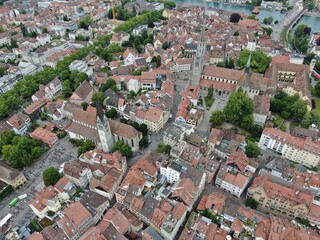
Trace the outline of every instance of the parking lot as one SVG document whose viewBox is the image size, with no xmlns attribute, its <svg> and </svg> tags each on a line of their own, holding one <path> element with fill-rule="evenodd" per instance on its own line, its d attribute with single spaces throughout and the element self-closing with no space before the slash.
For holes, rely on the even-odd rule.
<svg viewBox="0 0 320 240">
<path fill-rule="evenodd" d="M 0 214 L 1 218 L 5 217 L 10 212 L 13 216 L 8 222 L 13 226 L 20 226 L 28 219 L 34 218 L 36 217 L 29 206 L 29 201 L 44 187 L 42 179 L 42 172 L 48 167 L 53 166 L 58 168 L 62 163 L 71 161 L 77 159 L 77 149 L 68 142 L 68 136 L 61 140 L 54 146 L 50 150 L 45 153 L 31 166 L 25 168 L 23 172 L 27 178 L 28 182 L 20 189 L 11 194 L 1 201 L 0 206 Z M 26 193 L 28 197 L 18 202 L 15 206 L 10 209 L 8 206 L 11 200 Z"/>
</svg>

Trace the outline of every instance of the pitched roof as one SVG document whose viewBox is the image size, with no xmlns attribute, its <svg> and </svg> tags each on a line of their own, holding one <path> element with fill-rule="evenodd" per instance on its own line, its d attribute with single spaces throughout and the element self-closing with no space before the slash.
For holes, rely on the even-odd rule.
<svg viewBox="0 0 320 240">
<path fill-rule="evenodd" d="M 118 136 L 121 136 L 125 138 L 131 139 L 142 136 L 142 133 L 138 131 L 133 127 L 127 124 L 121 123 L 121 122 L 109 119 L 109 122 L 112 133 Z"/>
<path fill-rule="evenodd" d="M 89 94 L 93 91 L 93 85 L 92 87 L 88 81 L 83 81 L 81 84 L 75 91 L 70 98 L 72 99 L 74 95 L 75 95 L 79 96 L 81 100 L 85 100 Z"/>
<path fill-rule="evenodd" d="M 202 75 L 213 76 L 219 78 L 223 78 L 236 81 L 239 83 L 245 80 L 246 75 L 245 74 L 244 70 L 237 70 L 224 68 L 213 66 L 205 66 L 203 70 Z"/>
<path fill-rule="evenodd" d="M 198 189 L 190 179 L 186 178 L 185 178 L 180 181 L 178 186 L 174 191 L 172 194 L 172 196 L 173 198 L 178 197 L 183 200 L 186 205 L 189 206 L 192 204 L 196 196 Z"/>
</svg>

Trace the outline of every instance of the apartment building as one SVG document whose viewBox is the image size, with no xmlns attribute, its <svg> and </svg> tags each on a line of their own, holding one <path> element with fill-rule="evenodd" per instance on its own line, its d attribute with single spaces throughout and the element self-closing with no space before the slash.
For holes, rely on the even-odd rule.
<svg viewBox="0 0 320 240">
<path fill-rule="evenodd" d="M 27 180 L 23 173 L 15 169 L 10 166 L 3 163 L 0 163 L 0 180 L 4 182 L 9 185 L 11 185 L 14 189 L 18 188 L 23 185 L 27 182 Z"/>
<path fill-rule="evenodd" d="M 50 147 L 57 143 L 58 139 L 57 135 L 56 134 L 41 127 L 39 127 L 33 131 L 30 135 L 31 138 L 37 139 L 43 142 L 49 146 Z"/>
<path fill-rule="evenodd" d="M 80 163 L 76 162 L 73 162 L 69 163 L 65 163 L 64 168 L 64 174 L 71 182 L 77 186 L 84 188 L 89 184 L 90 180 L 92 177 L 92 173 L 90 169 L 88 168 L 83 167 Z"/>
<path fill-rule="evenodd" d="M 48 214 L 49 211 L 55 213 L 61 208 L 61 205 L 58 196 L 58 192 L 54 187 L 50 186 L 48 187 L 43 189 L 35 198 L 30 201 L 29 205 L 33 212 L 41 219 L 45 217 L 47 217 L 52 218 Z"/>
<path fill-rule="evenodd" d="M 150 131 L 158 133 L 163 127 L 164 125 L 164 113 L 161 109 L 154 107 L 150 106 L 145 115 L 144 122 L 147 126 Z"/>
<path fill-rule="evenodd" d="M 286 159 L 310 167 L 317 166 L 319 162 L 320 158 L 320 143 L 313 141 L 310 137 L 304 138 L 294 136 L 276 129 L 270 128 L 265 128 L 260 138 L 258 146 L 264 150 L 268 149 L 273 151 L 281 155 Z"/>
<path fill-rule="evenodd" d="M 68 239 L 73 240 L 79 239 L 93 224 L 93 219 L 91 213 L 79 202 L 73 202 L 75 203 L 71 203 L 69 207 L 64 214 L 64 215 L 61 219 L 57 221 L 58 226 L 60 227 L 68 238 Z"/>
<path fill-rule="evenodd" d="M 29 127 L 31 123 L 31 120 L 27 115 L 20 113 L 16 114 L 15 114 L 6 121 L 12 128 L 15 133 L 19 135 L 23 135 L 27 132 L 28 128 Z"/>
<path fill-rule="evenodd" d="M 248 190 L 247 197 L 250 197 L 254 199 L 259 203 L 258 208 L 266 212 L 275 214 L 280 215 L 284 215 L 291 218 L 295 218 L 298 217 L 302 219 L 308 214 L 311 204 L 313 200 L 313 196 L 310 191 L 299 191 L 294 184 L 289 188 L 273 182 L 271 178 L 267 175 L 262 175 L 256 178 L 251 186 Z"/>
<path fill-rule="evenodd" d="M 41 85 L 40 84 L 39 89 L 32 97 L 33 102 L 35 102 L 43 98 L 50 101 L 62 90 L 62 86 L 61 81 L 57 78 L 45 85 Z"/>
</svg>

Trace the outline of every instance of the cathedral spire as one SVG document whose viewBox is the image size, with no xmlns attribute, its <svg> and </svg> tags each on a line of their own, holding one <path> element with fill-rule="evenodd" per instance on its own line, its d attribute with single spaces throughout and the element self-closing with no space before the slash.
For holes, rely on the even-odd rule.
<svg viewBox="0 0 320 240">
<path fill-rule="evenodd" d="M 97 116 L 100 120 L 102 123 L 104 119 L 104 115 L 102 107 L 99 102 L 98 99 L 96 102 Z"/>
<path fill-rule="evenodd" d="M 250 56 L 249 54 L 248 60 L 246 66 L 246 70 L 250 70 L 251 61 L 252 57 L 252 53 L 250 50 Z"/>
</svg>

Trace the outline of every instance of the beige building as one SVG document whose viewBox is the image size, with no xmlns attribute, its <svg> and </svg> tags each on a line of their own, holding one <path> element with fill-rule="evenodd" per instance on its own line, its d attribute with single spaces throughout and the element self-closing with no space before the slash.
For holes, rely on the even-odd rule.
<svg viewBox="0 0 320 240">
<path fill-rule="evenodd" d="M 284 158 L 297 163 L 305 165 L 309 167 L 317 166 L 319 162 L 320 158 L 320 145 L 318 142 L 314 142 L 310 137 L 303 138 L 294 136 L 276 129 L 270 128 L 265 128 L 261 136 L 259 143 L 259 147 L 264 150 L 269 149 L 283 156 Z"/>
<path fill-rule="evenodd" d="M 164 123 L 163 112 L 161 109 L 153 107 L 149 107 L 149 108 L 146 113 L 145 117 L 144 122 L 147 126 L 150 131 L 158 133 L 163 127 Z"/>
<path fill-rule="evenodd" d="M 27 181 L 26 177 L 19 171 L 5 164 L 1 163 L 0 164 L 0 180 L 10 185 L 15 189 L 25 184 Z"/>
<path fill-rule="evenodd" d="M 31 200 L 29 205 L 30 207 L 37 216 L 41 219 L 46 216 L 50 218 L 48 215 L 48 211 L 55 213 L 61 208 L 61 205 L 58 196 L 58 192 L 54 187 L 50 186 L 41 191 L 38 196 Z"/>
<path fill-rule="evenodd" d="M 256 178 L 251 186 L 248 190 L 247 197 L 250 197 L 254 199 L 259 203 L 258 208 L 266 212 L 289 217 L 294 218 L 298 217 L 302 219 L 308 214 L 310 206 L 313 200 L 313 196 L 312 196 L 310 191 L 301 191 L 297 190 L 295 184 L 290 188 L 274 183 L 268 175 L 263 175 Z"/>
</svg>

